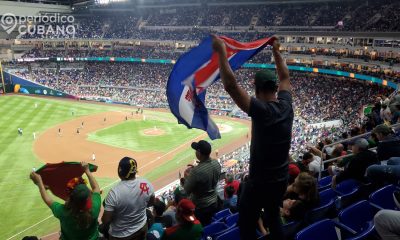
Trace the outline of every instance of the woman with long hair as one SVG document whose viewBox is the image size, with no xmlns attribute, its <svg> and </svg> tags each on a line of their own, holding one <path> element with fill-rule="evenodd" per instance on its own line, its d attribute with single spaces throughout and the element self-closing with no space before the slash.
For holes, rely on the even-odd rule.
<svg viewBox="0 0 400 240">
<path fill-rule="evenodd" d="M 293 184 L 292 184 L 288 186 L 286 194 L 285 199 L 289 199 L 287 198 L 302 200 L 309 209 L 313 208 L 318 206 L 319 202 L 319 195 L 317 183 L 316 179 L 312 176 L 305 172 L 303 172 L 298 175 Z"/>
<path fill-rule="evenodd" d="M 66 186 L 69 197 L 64 205 L 54 201 L 47 192 L 40 175 L 34 172 L 30 173 L 30 177 L 34 183 L 38 186 L 42 199 L 51 209 L 55 217 L 60 220 L 61 230 L 61 234 L 60 239 L 65 240 L 93 240 L 98 239 L 99 235 L 98 228 L 98 222 L 97 220 L 100 212 L 101 202 L 100 189 L 98 183 L 90 172 L 88 164 L 83 161 L 81 164 L 88 178 L 92 191 L 86 186 L 85 180 L 80 177 L 71 179 Z"/>
</svg>

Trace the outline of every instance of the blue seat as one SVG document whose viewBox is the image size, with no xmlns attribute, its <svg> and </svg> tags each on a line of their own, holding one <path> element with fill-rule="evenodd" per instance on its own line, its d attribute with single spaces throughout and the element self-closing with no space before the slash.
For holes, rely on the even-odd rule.
<svg viewBox="0 0 400 240">
<path fill-rule="evenodd" d="M 337 194 L 339 199 L 337 201 L 339 202 L 335 205 L 339 208 L 337 209 L 342 209 L 350 205 L 358 200 L 359 195 L 358 195 L 360 187 L 360 183 L 358 181 L 351 179 L 349 179 L 337 184 L 336 189 L 334 190 Z"/>
<path fill-rule="evenodd" d="M 232 214 L 230 210 L 229 209 L 225 209 L 223 210 L 222 210 L 214 214 L 213 218 L 212 216 L 213 221 L 222 221 L 228 216 Z"/>
<path fill-rule="evenodd" d="M 393 192 L 399 189 L 394 185 L 388 185 L 374 192 L 369 196 L 369 200 L 370 202 L 383 208 L 384 209 L 398 210 L 393 198 Z"/>
<path fill-rule="evenodd" d="M 213 238 L 218 235 L 222 232 L 228 228 L 229 227 L 225 224 L 221 222 L 215 222 L 211 224 L 205 227 L 204 227 L 203 231 L 203 235 L 202 239 L 206 240 L 209 237 Z"/>
<path fill-rule="evenodd" d="M 373 219 L 375 215 L 380 209 L 372 205 L 368 201 L 364 200 L 352 205 L 343 210 L 339 214 L 339 220 L 342 224 L 355 231 L 357 236 L 351 239 L 364 239 L 374 235 L 375 233 Z"/>
<path fill-rule="evenodd" d="M 328 188 L 330 188 L 332 180 L 332 176 L 329 176 L 321 178 L 318 182 L 318 190 L 320 191 L 324 190 Z"/>
<path fill-rule="evenodd" d="M 234 213 L 236 214 L 233 214 L 229 216 L 225 219 L 225 222 L 228 227 L 229 228 L 237 225 L 238 220 L 239 216 L 239 213 Z"/>
<path fill-rule="evenodd" d="M 326 240 L 337 240 L 339 239 L 336 232 L 335 227 L 335 223 L 334 221 L 329 219 L 325 219 L 325 220 L 320 221 L 313 224 L 309 226 L 298 232 L 296 236 L 296 240 L 317 240 L 321 239 Z"/>
<path fill-rule="evenodd" d="M 353 240 L 354 234 L 355 232 L 344 225 L 338 222 L 336 222 L 330 219 L 324 219 L 309 226 L 298 232 L 296 236 L 296 240 L 341 240 L 339 239 Z M 338 233 L 335 228 L 338 227 L 340 231 Z M 345 238 L 349 236 L 351 238 Z"/>
<path fill-rule="evenodd" d="M 288 223 L 282 226 L 285 237 L 285 239 L 293 239 L 303 224 L 303 222 L 295 221 L 291 222 Z"/>
<path fill-rule="evenodd" d="M 306 215 L 306 221 L 309 223 L 313 223 L 322 219 L 332 217 L 336 214 L 335 209 L 335 201 L 337 197 L 337 193 L 332 189 L 327 189 L 319 193 L 320 197 L 320 202 L 319 206 L 309 211 Z"/>
<path fill-rule="evenodd" d="M 240 234 L 238 226 L 233 228 L 228 230 L 224 233 L 218 236 L 215 240 L 240 240 Z"/>
</svg>

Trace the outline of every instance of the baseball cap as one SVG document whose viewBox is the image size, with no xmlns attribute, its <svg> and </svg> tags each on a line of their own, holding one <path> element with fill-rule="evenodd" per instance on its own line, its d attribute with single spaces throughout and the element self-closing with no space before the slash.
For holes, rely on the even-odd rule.
<svg viewBox="0 0 400 240">
<path fill-rule="evenodd" d="M 385 135 L 385 136 L 391 134 L 393 132 L 391 128 L 385 124 L 381 124 L 377 126 L 372 130 L 372 133 L 377 134 L 375 133 L 379 133 Z"/>
<path fill-rule="evenodd" d="M 276 84 L 277 82 L 277 78 L 275 72 L 270 70 L 261 70 L 257 72 L 256 71 L 255 78 L 255 85 L 258 86 L 262 85 L 265 81 L 266 82 L 270 81 Z"/>
<path fill-rule="evenodd" d="M 86 185 L 87 184 L 78 184 L 73 190 L 71 194 L 71 195 L 75 200 L 80 201 L 85 201 L 90 195 L 90 191 Z"/>
<path fill-rule="evenodd" d="M 203 155 L 210 155 L 211 151 L 211 146 L 208 142 L 204 140 L 200 140 L 199 142 L 192 142 L 191 147 L 195 150 L 199 150 L 199 152 Z"/>
<path fill-rule="evenodd" d="M 191 200 L 187 199 L 183 199 L 178 203 L 177 210 L 177 214 L 183 218 L 185 220 L 189 222 L 193 222 L 197 219 L 196 218 L 194 214 L 195 210 L 195 206 L 193 202 Z"/>
<path fill-rule="evenodd" d="M 118 175 L 123 179 L 127 179 L 131 177 L 131 175 L 137 173 L 137 163 L 135 159 L 129 157 L 125 157 L 120 160 L 118 168 Z"/>
</svg>

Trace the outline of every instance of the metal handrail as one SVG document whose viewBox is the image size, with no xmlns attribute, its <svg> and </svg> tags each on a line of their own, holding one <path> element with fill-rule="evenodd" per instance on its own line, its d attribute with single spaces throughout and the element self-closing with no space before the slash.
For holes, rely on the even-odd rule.
<svg viewBox="0 0 400 240">
<path fill-rule="evenodd" d="M 321 175 L 323 167 L 324 164 L 327 163 L 332 162 L 339 159 L 340 158 L 348 156 L 352 156 L 354 154 L 350 154 L 345 156 L 338 157 L 333 159 L 331 159 L 324 161 L 323 158 L 324 150 L 328 147 L 333 146 L 340 143 L 347 142 L 352 140 L 357 139 L 361 137 L 367 136 L 371 134 L 371 132 L 367 132 L 367 133 L 362 134 L 346 139 L 340 140 L 338 141 L 324 146 L 321 150 L 320 158 L 321 158 L 320 170 L 319 172 L 318 179 L 321 179 Z M 400 123 L 399 123 L 389 126 L 394 129 L 400 128 Z M 372 149 L 376 149 L 374 148 L 369 148 Z"/>
</svg>

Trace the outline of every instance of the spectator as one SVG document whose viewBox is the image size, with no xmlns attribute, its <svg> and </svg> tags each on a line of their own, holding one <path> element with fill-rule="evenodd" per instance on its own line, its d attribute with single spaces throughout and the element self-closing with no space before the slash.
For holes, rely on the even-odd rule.
<svg viewBox="0 0 400 240">
<path fill-rule="evenodd" d="M 98 222 L 97 220 L 100 212 L 101 202 L 100 189 L 98 183 L 90 172 L 88 164 L 84 162 L 81 163 L 85 173 L 89 180 L 92 191 L 89 190 L 82 178 L 75 178 L 70 180 L 68 184 L 67 190 L 69 194 L 69 199 L 63 204 L 54 201 L 47 192 L 43 183 L 40 175 L 34 172 L 30 173 L 30 178 L 39 188 L 40 193 L 43 200 L 52 211 L 55 217 L 60 220 L 61 230 L 61 234 L 60 239 L 70 240 L 81 239 L 88 239 L 93 240 L 98 239 L 99 235 L 98 228 Z"/>
<path fill-rule="evenodd" d="M 152 213 L 153 221 L 149 228 L 149 230 L 147 234 L 147 240 L 161 239 L 162 236 L 164 232 L 164 228 L 167 228 L 172 226 L 172 217 L 168 215 L 162 215 L 165 211 L 166 207 L 165 203 L 156 198 L 154 202 L 153 207 Z"/>
<path fill-rule="evenodd" d="M 289 163 L 288 167 L 289 177 L 288 183 L 291 184 L 292 184 L 300 173 L 300 169 L 297 164 L 296 164 L 291 156 L 289 156 Z"/>
<path fill-rule="evenodd" d="M 319 172 L 324 169 L 323 163 L 321 166 L 321 158 L 318 156 L 316 156 L 309 152 L 307 152 L 303 155 L 302 160 L 303 165 L 307 167 L 307 169 L 312 176 L 314 176 L 318 175 Z"/>
<path fill-rule="evenodd" d="M 236 193 L 235 195 L 235 190 L 233 186 L 229 186 L 225 189 L 226 197 L 224 200 L 223 207 L 224 209 L 229 208 L 231 212 L 236 212 L 237 210 L 237 198 L 238 200 Z"/>
<path fill-rule="evenodd" d="M 374 219 L 374 223 L 376 230 L 381 238 L 385 240 L 395 240 L 400 239 L 400 211 L 388 210 L 381 210 L 375 215 Z"/>
<path fill-rule="evenodd" d="M 105 201 L 104 213 L 102 219 L 103 224 L 110 224 L 109 235 L 111 240 L 123 239 L 124 240 L 144 240 L 147 233 L 147 226 L 146 207 L 153 204 L 154 198 L 154 193 L 153 186 L 147 180 L 140 178 L 136 178 L 137 168 L 136 160 L 129 157 L 125 157 L 120 160 L 118 168 L 118 174 L 121 181 L 111 189 L 106 198 Z"/>
<path fill-rule="evenodd" d="M 237 180 L 235 180 L 232 174 L 226 174 L 225 179 L 225 183 L 226 183 L 224 187 L 224 195 L 225 199 L 227 197 L 226 190 L 228 187 L 232 186 L 234 190 L 234 193 L 232 194 L 237 194 L 237 191 L 239 187 L 240 182 Z"/>
<path fill-rule="evenodd" d="M 303 172 L 299 174 L 294 183 L 288 186 L 285 196 L 285 199 L 293 199 L 302 200 L 308 210 L 318 206 L 319 202 L 319 196 L 317 183 L 316 179 L 312 176 L 305 172 Z"/>
<path fill-rule="evenodd" d="M 352 150 L 354 155 L 347 165 L 345 166 L 343 171 L 340 172 L 332 178 L 332 187 L 336 189 L 336 184 L 348 179 L 353 179 L 364 183 L 366 170 L 369 166 L 377 163 L 377 155 L 373 152 L 368 149 L 369 144 L 367 140 L 363 138 L 358 138 L 352 146 Z"/>
<path fill-rule="evenodd" d="M 220 75 L 225 89 L 237 105 L 252 118 L 252 135 L 250 159 L 250 170 L 249 179 L 245 184 L 240 199 L 239 211 L 240 215 L 239 222 L 241 239 L 256 239 L 255 231 L 261 208 L 264 208 L 267 219 L 266 224 L 270 231 L 272 239 L 284 239 L 279 212 L 279 207 L 286 189 L 288 178 L 288 156 L 290 147 L 293 121 L 294 115 L 292 107 L 291 85 L 289 79 L 289 71 L 279 52 L 280 45 L 278 41 L 273 42 L 273 53 L 280 82 L 278 86 L 275 74 L 269 71 L 259 71 L 255 77 L 255 86 L 256 98 L 251 98 L 246 91 L 238 85 L 227 59 L 226 47 L 223 41 L 214 36 L 213 41 L 213 47 L 219 56 Z M 267 189 L 271 194 L 265 194 L 259 189 Z"/>
<path fill-rule="evenodd" d="M 384 124 L 382 124 L 375 127 L 372 132 L 376 137 L 379 142 L 377 144 L 377 149 L 378 159 L 379 161 L 383 161 L 387 160 L 392 157 L 400 157 L 400 138 L 396 137 L 393 130 L 388 126 Z"/>
<path fill-rule="evenodd" d="M 190 195 L 191 199 L 195 203 L 196 207 L 195 215 L 205 227 L 207 225 L 211 222 L 212 217 L 219 209 L 216 188 L 221 172 L 221 167 L 217 160 L 210 159 L 211 149 L 211 145 L 207 141 L 201 140 L 201 141 L 192 143 L 191 146 L 196 152 L 196 157 L 199 161 L 199 164 L 193 168 L 185 181 L 184 187 L 186 194 Z"/>
<path fill-rule="evenodd" d="M 164 234 L 162 238 L 164 240 L 189 240 L 187 239 L 196 240 L 201 240 L 203 230 L 202 225 L 195 217 L 195 209 L 196 207 L 193 202 L 187 199 L 182 199 L 179 203 L 177 207 L 177 211 L 176 216 L 178 223 L 179 224 L 172 227 L 166 229 Z"/>
</svg>

